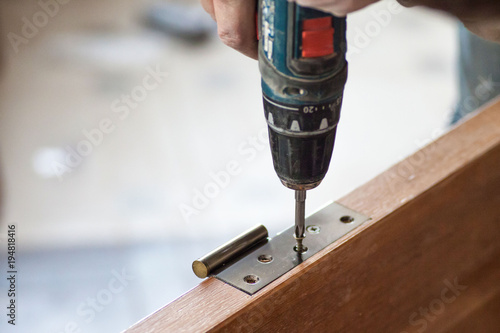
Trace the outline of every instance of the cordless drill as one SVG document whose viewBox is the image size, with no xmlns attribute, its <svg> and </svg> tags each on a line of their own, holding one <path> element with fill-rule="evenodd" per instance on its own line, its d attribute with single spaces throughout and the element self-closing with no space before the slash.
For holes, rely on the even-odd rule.
<svg viewBox="0 0 500 333">
<path fill-rule="evenodd" d="M 297 244 L 294 249 L 299 253 L 307 252 L 307 247 L 302 243 L 305 236 L 305 205 L 306 191 L 318 186 L 327 173 L 332 155 L 337 126 L 339 119 L 344 87 L 347 79 L 346 44 L 346 20 L 317 10 L 300 6 L 293 2 L 285 0 L 259 0 L 258 11 L 259 51 L 259 65 L 262 77 L 262 86 L 265 117 L 268 123 L 269 137 L 274 167 L 283 185 L 295 191 L 296 206 L 295 219 L 295 237 Z"/>
</svg>

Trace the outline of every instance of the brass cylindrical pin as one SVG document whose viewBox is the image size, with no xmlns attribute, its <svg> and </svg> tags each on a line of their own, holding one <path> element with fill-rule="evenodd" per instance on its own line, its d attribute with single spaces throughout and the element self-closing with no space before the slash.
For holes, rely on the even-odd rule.
<svg viewBox="0 0 500 333">
<path fill-rule="evenodd" d="M 212 251 L 206 255 L 194 261 L 192 265 L 193 271 L 197 277 L 202 278 L 206 277 L 226 263 L 239 256 L 260 242 L 268 238 L 268 232 L 264 225 L 259 225 L 251 229 L 250 229 Z"/>
</svg>

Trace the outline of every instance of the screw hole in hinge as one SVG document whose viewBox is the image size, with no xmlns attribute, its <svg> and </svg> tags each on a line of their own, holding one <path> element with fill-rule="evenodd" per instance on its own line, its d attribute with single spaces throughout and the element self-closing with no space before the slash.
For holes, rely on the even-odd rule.
<svg viewBox="0 0 500 333">
<path fill-rule="evenodd" d="M 244 277 L 243 280 L 248 284 L 252 285 L 258 283 L 260 279 L 258 276 L 254 275 L 251 274 Z"/>
<path fill-rule="evenodd" d="M 354 218 L 348 215 L 347 215 L 340 217 L 340 221 L 343 223 L 352 223 L 354 220 Z"/>
<path fill-rule="evenodd" d="M 273 261 L 273 257 L 271 255 L 263 254 L 258 257 L 258 261 L 262 263 L 267 264 Z"/>
<path fill-rule="evenodd" d="M 308 250 L 308 248 L 306 246 L 302 245 L 300 249 L 297 245 L 295 246 L 294 246 L 293 250 L 298 253 L 302 254 L 307 252 Z"/>
</svg>

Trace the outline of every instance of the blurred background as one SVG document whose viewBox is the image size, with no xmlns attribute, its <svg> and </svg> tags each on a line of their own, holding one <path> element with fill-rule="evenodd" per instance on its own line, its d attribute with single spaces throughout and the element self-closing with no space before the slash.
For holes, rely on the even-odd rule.
<svg viewBox="0 0 500 333">
<path fill-rule="evenodd" d="M 266 136 L 257 63 L 224 46 L 217 38 L 215 25 L 196 1 L 107 1 L 87 0 L 33 1 L 19 0 L 0 2 L 1 45 L 0 88 L 0 165 L 2 193 L 1 242 L 5 245 L 7 225 L 16 223 L 18 254 L 18 322 L 15 328 L 20 332 L 66 332 L 76 328 L 81 332 L 119 332 L 181 295 L 200 282 L 192 272 L 190 262 L 257 223 L 267 225 L 271 236 L 293 224 L 293 193 L 282 186 L 274 172 Z M 457 22 L 447 15 L 423 9 L 404 9 L 390 0 L 377 3 L 348 17 L 349 75 L 331 169 L 321 186 L 308 194 L 307 215 L 344 195 L 445 132 L 457 98 Z M 0 304 L 7 304 L 5 278 L 0 279 Z M 1 245 L 2 277 L 5 273 L 5 246 Z M 15 330 L 2 319 L 0 331 Z"/>
</svg>

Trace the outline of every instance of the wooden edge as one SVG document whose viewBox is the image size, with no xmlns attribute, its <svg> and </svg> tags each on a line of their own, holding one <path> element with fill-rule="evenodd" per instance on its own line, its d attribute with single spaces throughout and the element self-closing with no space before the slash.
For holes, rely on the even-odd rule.
<svg viewBox="0 0 500 333">
<path fill-rule="evenodd" d="M 235 320 L 239 312 L 273 295 L 273 291 L 292 281 L 298 281 L 320 262 L 322 258 L 330 254 L 344 244 L 360 238 L 383 219 L 468 165 L 496 147 L 500 147 L 500 99 L 486 107 L 476 115 L 453 129 L 442 137 L 384 172 L 364 185 L 339 200 L 341 204 L 371 217 L 371 220 L 329 246 L 299 266 L 278 279 L 253 296 L 249 296 L 238 290 L 214 278 L 209 278 L 183 296 L 152 314 L 130 328 L 125 332 L 153 332 L 172 331 L 204 332 L 214 329 L 229 320 Z"/>
</svg>

